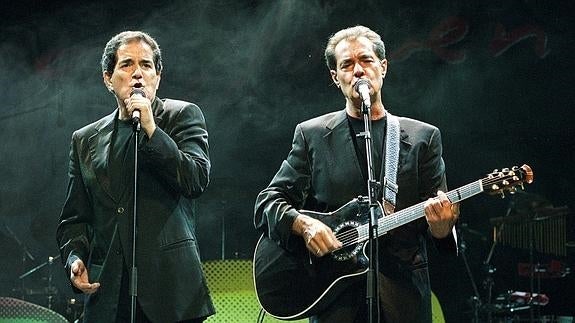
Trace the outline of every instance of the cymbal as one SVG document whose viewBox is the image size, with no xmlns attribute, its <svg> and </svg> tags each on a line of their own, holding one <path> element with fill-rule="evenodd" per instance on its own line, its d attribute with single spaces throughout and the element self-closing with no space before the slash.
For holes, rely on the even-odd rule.
<svg viewBox="0 0 575 323">
<path fill-rule="evenodd" d="M 543 207 L 539 207 L 534 209 L 534 214 L 533 218 L 538 221 L 558 216 L 565 216 L 571 214 L 571 213 L 570 209 L 566 206 L 557 207 L 549 206 L 545 206 Z"/>
<path fill-rule="evenodd" d="M 519 190 L 512 196 L 511 201 L 509 207 L 514 213 L 531 213 L 532 210 L 536 208 L 552 206 L 552 204 L 549 200 L 538 194 L 530 193 L 523 191 Z"/>
<path fill-rule="evenodd" d="M 519 213 L 513 213 L 507 216 L 490 218 L 489 220 L 491 224 L 510 223 L 534 222 L 547 220 L 556 217 L 569 215 L 571 212 L 567 206 L 558 207 L 548 206 L 544 206 L 540 207 L 534 208 L 529 212 Z"/>
<path fill-rule="evenodd" d="M 469 236 L 477 238 L 483 241 L 487 241 L 487 237 L 481 232 L 472 228 L 470 228 L 468 224 L 464 222 L 459 225 L 459 229 Z"/>
<path fill-rule="evenodd" d="M 57 295 L 59 291 L 58 290 L 57 288 L 52 286 L 53 287 L 33 288 L 24 288 L 24 293 L 27 295 Z"/>
</svg>

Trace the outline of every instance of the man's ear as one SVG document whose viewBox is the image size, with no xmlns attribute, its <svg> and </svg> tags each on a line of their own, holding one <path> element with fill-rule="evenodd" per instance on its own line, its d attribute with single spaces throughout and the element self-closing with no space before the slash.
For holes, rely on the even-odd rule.
<svg viewBox="0 0 575 323">
<path fill-rule="evenodd" d="M 158 74 L 157 82 L 156 83 L 155 90 L 157 91 L 159 87 L 161 79 L 161 74 Z"/>
<path fill-rule="evenodd" d="M 109 92 L 114 93 L 114 92 L 111 80 L 111 74 L 107 73 L 109 72 L 104 72 L 103 75 L 103 80 L 105 85 Z"/>
<path fill-rule="evenodd" d="M 332 80 L 334 83 L 338 88 L 340 87 L 340 83 L 338 79 L 337 78 L 337 72 L 334 70 L 330 70 L 330 73 Z"/>
<path fill-rule="evenodd" d="M 382 77 L 385 78 L 387 71 L 388 63 L 387 59 L 383 59 L 382 61 L 381 59 L 382 73 Z"/>
</svg>

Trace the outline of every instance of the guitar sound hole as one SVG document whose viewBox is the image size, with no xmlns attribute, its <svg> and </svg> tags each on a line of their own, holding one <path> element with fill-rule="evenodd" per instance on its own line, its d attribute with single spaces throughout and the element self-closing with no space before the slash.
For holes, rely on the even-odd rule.
<svg viewBox="0 0 575 323">
<path fill-rule="evenodd" d="M 350 259 L 356 255 L 361 249 L 362 245 L 358 241 L 359 236 L 358 232 L 356 228 L 359 224 L 355 222 L 351 221 L 346 222 L 342 223 L 335 229 L 336 235 L 339 241 L 343 244 L 342 248 L 333 252 L 332 255 L 334 259 L 340 261 L 344 261 Z"/>
</svg>

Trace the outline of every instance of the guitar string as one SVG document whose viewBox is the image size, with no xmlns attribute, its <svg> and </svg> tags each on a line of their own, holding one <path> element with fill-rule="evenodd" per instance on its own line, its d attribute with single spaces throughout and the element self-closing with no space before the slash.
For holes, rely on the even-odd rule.
<svg viewBox="0 0 575 323">
<path fill-rule="evenodd" d="M 402 212 L 406 214 L 403 218 L 414 218 L 404 223 L 409 222 L 420 217 L 424 209 L 421 203 L 400 211 L 400 213 L 394 216 L 383 217 L 378 219 L 378 224 L 381 222 L 383 226 L 396 223 Z M 349 230 L 340 235 L 342 239 L 342 245 L 346 246 L 355 244 L 361 241 L 365 241 L 367 235 L 365 225 L 360 226 L 362 227 L 357 227 L 356 230 Z M 477 182 L 475 182 L 453 191 L 447 193 L 449 198 L 451 194 L 451 200 L 457 200 L 455 195 L 458 190 L 461 195 L 466 195 L 470 192 L 474 192 L 478 190 L 472 186 L 477 186 Z M 378 236 L 382 233 L 378 227 Z"/>
<path fill-rule="evenodd" d="M 343 232 L 340 236 L 336 235 L 342 244 L 342 247 L 357 243 L 364 238 L 365 238 L 367 230 L 363 229 L 360 233 L 358 229 L 366 227 L 364 225 L 354 228 L 357 230 L 350 230 Z M 410 211 L 419 211 L 415 213 L 419 213 L 423 208 L 420 204 L 418 204 L 400 211 L 398 211 L 413 216 L 413 212 L 407 212 L 411 209 L 414 209 Z M 393 216 L 389 216 L 380 218 L 379 217 L 378 222 L 384 222 L 383 224 L 397 221 L 398 217 L 397 215 Z M 474 182 L 463 187 L 458 190 L 464 193 L 477 190 L 476 188 L 472 188 L 469 186 L 476 186 L 477 182 Z M 448 196 L 450 195 L 454 195 L 457 190 L 452 192 L 448 192 Z"/>
<path fill-rule="evenodd" d="M 456 200 L 458 202 L 477 194 L 481 193 L 481 189 L 479 192 L 476 186 L 481 182 L 481 187 L 487 187 L 497 183 L 500 183 L 514 176 L 515 175 L 507 175 L 502 177 L 485 178 L 485 179 L 470 183 L 458 189 L 446 193 L 451 201 Z M 366 240 L 365 224 L 360 226 L 346 231 L 341 234 L 336 236 L 341 243 L 342 241 L 342 248 L 353 245 Z M 398 211 L 406 214 L 405 218 L 410 218 L 414 216 L 416 217 L 404 223 L 407 223 L 420 217 L 421 217 L 421 210 L 424 209 L 420 203 L 408 208 Z M 399 217 L 397 216 L 391 216 L 383 217 L 378 219 L 378 225 L 381 221 L 384 226 L 393 222 L 397 222 Z M 458 200 L 457 198 L 456 193 L 463 197 Z M 509 187 L 514 187 L 519 184 L 513 184 Z M 378 237 L 381 233 L 378 227 Z M 474 193 L 472 195 L 466 196 L 471 193 Z M 497 190 L 502 192 L 502 189 Z"/>
<path fill-rule="evenodd" d="M 464 197 L 455 202 L 457 202 L 477 194 L 481 193 L 481 190 L 477 191 L 476 187 L 479 181 L 484 182 L 483 187 L 505 180 L 505 178 L 510 176 L 503 177 L 499 177 L 489 178 L 474 182 L 471 183 L 453 191 L 447 193 L 448 197 L 451 197 L 450 200 L 457 200 L 456 192 Z M 365 224 L 354 229 L 357 230 L 349 230 L 341 234 L 338 239 L 342 242 L 342 247 L 346 247 L 366 240 Z M 420 217 L 421 217 L 421 212 L 423 208 L 420 204 L 418 204 L 399 212 L 407 213 L 406 219 L 417 215 L 412 219 L 404 223 L 407 223 Z M 392 217 L 384 217 L 379 219 L 377 223 L 382 222 L 383 225 L 393 222 L 397 222 L 398 216 Z M 378 236 L 383 233 L 378 229 Z M 467 196 L 470 193 L 474 194 Z"/>
</svg>

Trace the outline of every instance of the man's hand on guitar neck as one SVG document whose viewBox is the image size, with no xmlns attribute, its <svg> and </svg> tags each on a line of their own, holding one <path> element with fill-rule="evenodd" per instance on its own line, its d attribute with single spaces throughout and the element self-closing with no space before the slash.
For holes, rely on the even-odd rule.
<svg viewBox="0 0 575 323">
<path fill-rule="evenodd" d="M 341 242 L 337 240 L 336 236 L 330 228 L 322 222 L 309 216 L 302 214 L 297 216 L 292 225 L 292 232 L 302 237 L 306 244 L 307 249 L 313 254 L 318 257 L 320 257 L 326 254 L 342 247 Z"/>
<path fill-rule="evenodd" d="M 441 191 L 438 191 L 438 197 L 428 199 L 425 204 L 425 214 L 429 227 L 431 233 L 433 237 L 440 239 L 447 237 L 451 231 L 459 216 L 459 203 L 452 204 L 445 193 Z"/>
</svg>

